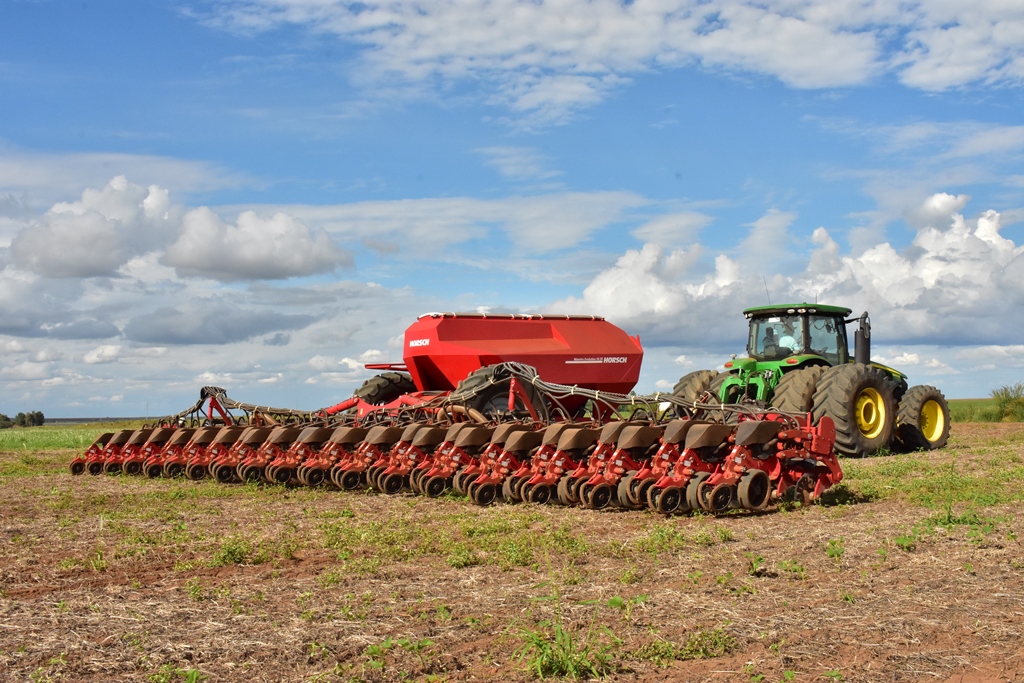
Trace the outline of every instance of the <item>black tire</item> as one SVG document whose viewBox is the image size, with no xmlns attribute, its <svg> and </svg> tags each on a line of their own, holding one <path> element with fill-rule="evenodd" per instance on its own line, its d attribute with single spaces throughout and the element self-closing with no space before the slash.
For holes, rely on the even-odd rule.
<svg viewBox="0 0 1024 683">
<path fill-rule="evenodd" d="M 478 505 L 486 507 L 492 504 L 496 498 L 498 492 L 496 484 L 486 483 L 488 484 L 477 485 L 471 486 L 471 499 Z"/>
<path fill-rule="evenodd" d="M 403 475 L 396 473 L 392 473 L 381 478 L 381 489 L 383 493 L 390 495 L 398 494 L 405 487 L 405 480 Z"/>
<path fill-rule="evenodd" d="M 896 413 L 892 392 L 892 384 L 883 372 L 863 364 L 848 364 L 829 368 L 820 378 L 814 397 L 812 412 L 816 424 L 824 416 L 832 417 L 836 428 L 835 450 L 842 455 L 854 457 L 868 456 L 890 446 L 894 433 Z"/>
<path fill-rule="evenodd" d="M 354 396 L 361 398 L 366 402 L 375 405 L 383 405 L 391 402 L 401 396 L 418 390 L 409 374 L 398 372 L 386 372 L 366 380 L 362 386 L 354 392 Z"/>
<path fill-rule="evenodd" d="M 692 510 L 702 510 L 704 507 L 701 502 L 700 491 L 701 487 L 711 475 L 709 472 L 697 472 L 689 481 L 685 489 L 685 493 L 686 505 Z"/>
<path fill-rule="evenodd" d="M 673 389 L 673 395 L 691 402 L 696 402 L 702 394 L 710 389 L 712 383 L 719 375 L 718 371 L 705 369 L 688 373 L 679 379 Z M 681 407 L 677 406 L 675 411 L 679 417 L 689 416 Z"/>
<path fill-rule="evenodd" d="M 422 487 L 423 492 L 429 497 L 434 498 L 441 496 L 449 487 L 449 483 L 445 477 L 435 475 L 428 478 L 423 482 Z"/>
<path fill-rule="evenodd" d="M 806 413 L 811 411 L 813 407 L 814 395 L 820 378 L 828 368 L 824 366 L 808 366 L 784 373 L 775 389 L 770 404 L 781 411 L 796 413 Z"/>
<path fill-rule="evenodd" d="M 483 367 L 471 373 L 457 385 L 454 392 L 456 396 L 465 392 L 470 394 L 465 401 L 466 407 L 477 410 L 489 418 L 495 418 L 509 415 L 508 398 L 511 377 L 502 366 L 492 365 Z M 546 403 L 531 385 L 521 384 L 521 385 L 542 422 L 548 419 L 549 411 Z M 529 417 L 529 410 L 517 395 L 512 417 Z"/>
<path fill-rule="evenodd" d="M 931 450 L 944 447 L 949 439 L 950 421 L 948 404 L 943 394 L 937 388 L 927 385 L 916 385 L 907 390 L 899 404 L 896 421 L 898 437 L 907 448 Z"/>
<path fill-rule="evenodd" d="M 743 474 L 738 485 L 736 495 L 739 505 L 744 509 L 760 511 L 764 509 L 771 497 L 771 486 L 768 474 L 761 470 L 753 469 Z"/>
<path fill-rule="evenodd" d="M 70 466 L 71 474 L 76 475 L 82 475 L 85 471 L 85 465 L 84 461 L 74 461 Z"/>
</svg>

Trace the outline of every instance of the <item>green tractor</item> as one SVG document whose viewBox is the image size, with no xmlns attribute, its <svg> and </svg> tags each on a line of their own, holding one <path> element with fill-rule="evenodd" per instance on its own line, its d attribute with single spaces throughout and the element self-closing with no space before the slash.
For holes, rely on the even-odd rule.
<svg viewBox="0 0 1024 683">
<path fill-rule="evenodd" d="M 735 357 L 725 363 L 726 371 L 700 370 L 684 375 L 675 386 L 674 394 L 692 402 L 701 399 L 730 404 L 747 403 L 793 413 L 811 413 L 815 422 L 824 414 L 832 418 L 836 426 L 836 451 L 847 456 L 866 456 L 883 449 L 906 450 L 943 448 L 948 439 L 950 422 L 947 401 L 937 388 L 924 385 L 908 387 L 905 374 L 870 360 L 870 321 L 867 313 L 850 320 L 850 308 L 804 303 L 799 304 L 754 307 L 743 311 L 749 321 L 748 358 Z M 855 349 L 852 359 L 848 351 L 847 324 L 860 323 L 854 333 Z"/>
</svg>

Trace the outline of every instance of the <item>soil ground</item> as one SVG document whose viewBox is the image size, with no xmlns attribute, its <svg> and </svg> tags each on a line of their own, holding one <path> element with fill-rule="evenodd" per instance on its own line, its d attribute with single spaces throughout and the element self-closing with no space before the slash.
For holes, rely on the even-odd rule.
<svg viewBox="0 0 1024 683">
<path fill-rule="evenodd" d="M 844 461 L 848 481 L 820 505 L 759 513 L 663 518 L 652 513 L 500 504 L 482 509 L 455 495 L 439 499 L 113 476 L 73 477 L 66 470 L 74 451 L 0 454 L 0 672 L 11 681 L 415 681 L 532 680 L 531 663 L 542 667 L 572 650 L 611 681 L 1024 681 L 1024 483 L 1024 424 L 956 424 L 950 446 L 939 451 Z M 556 631 L 573 640 L 551 640 Z"/>
</svg>

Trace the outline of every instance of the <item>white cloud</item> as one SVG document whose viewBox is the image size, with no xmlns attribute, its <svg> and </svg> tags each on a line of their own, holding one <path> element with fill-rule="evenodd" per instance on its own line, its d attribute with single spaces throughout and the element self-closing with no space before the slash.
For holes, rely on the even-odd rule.
<svg viewBox="0 0 1024 683">
<path fill-rule="evenodd" d="M 767 75 L 799 89 L 857 86 L 889 71 L 911 87 L 935 91 L 975 83 L 1024 83 L 1024 6 L 999 0 L 981 0 L 977 3 L 899 3 L 892 0 L 772 0 L 765 2 L 722 0 L 669 0 L 627 3 L 616 0 L 560 0 L 554 3 L 523 0 L 441 0 L 427 4 L 407 1 L 375 0 L 354 4 L 340 0 L 253 0 L 220 4 L 208 22 L 249 32 L 269 30 L 287 23 L 304 25 L 363 47 L 361 60 L 352 66 L 353 78 L 371 89 L 375 84 L 405 82 L 412 91 L 464 81 L 482 84 L 489 102 L 505 106 L 530 125 L 564 122 L 576 109 L 597 103 L 635 74 L 690 65 Z"/>
<path fill-rule="evenodd" d="M 480 148 L 474 151 L 484 156 L 486 165 L 495 169 L 503 176 L 508 179 L 518 181 L 527 181 L 546 180 L 560 176 L 561 172 L 546 168 L 545 159 L 535 150 L 529 148 L 508 146 Z"/>
<path fill-rule="evenodd" d="M 22 203 L 30 199 L 33 203 L 49 204 L 80 191 L 82 187 L 100 187 L 111 178 L 111 169 L 117 169 L 123 175 L 133 178 L 147 178 L 153 183 L 176 192 L 208 192 L 252 183 L 252 180 L 205 162 L 153 156 L 106 153 L 76 153 L 52 154 L 16 149 L 0 145 L 0 191 L 23 193 Z"/>
<path fill-rule="evenodd" d="M 914 343 L 967 345 L 1023 336 L 1024 330 L 1019 316 L 1007 314 L 1007 307 L 1024 303 L 1024 248 L 1001 236 L 999 214 L 990 210 L 971 222 L 958 213 L 947 213 L 943 222 L 920 228 L 910 248 L 901 254 L 888 243 L 878 244 L 856 256 L 840 254 L 839 246 L 822 227 L 814 233 L 815 248 L 801 268 L 777 271 L 768 281 L 772 300 L 813 301 L 842 305 L 872 313 L 876 339 Z M 669 266 L 677 254 L 648 243 L 641 249 L 627 251 L 614 266 L 600 273 L 585 289 L 582 298 L 569 297 L 549 306 L 550 310 L 600 314 L 659 343 L 707 345 L 735 335 L 736 324 L 723 321 L 723 311 L 737 311 L 759 302 L 758 292 L 764 289 L 758 274 L 742 268 L 726 254 L 716 254 L 712 274 L 696 268 L 673 270 Z M 787 226 L 791 218 L 775 213 L 753 224 L 747 241 L 751 249 Z M 928 207 L 962 208 L 961 199 L 939 194 L 927 203 Z"/>
<path fill-rule="evenodd" d="M 456 245 L 488 236 L 492 226 L 498 226 L 518 248 L 527 253 L 539 253 L 576 246 L 598 230 L 623 219 L 628 210 L 650 204 L 649 200 L 630 192 L 607 191 L 583 193 L 566 192 L 488 200 L 465 198 L 438 198 L 367 202 L 322 206 L 300 205 L 264 205 L 253 208 L 261 214 L 282 212 L 308 225 L 324 229 L 341 243 L 371 239 L 376 246 L 393 246 L 390 251 L 414 258 L 436 259 L 438 255 Z M 236 207 L 222 207 L 221 211 L 233 211 Z"/>
<path fill-rule="evenodd" d="M 632 236 L 644 243 L 651 243 L 670 248 L 688 247 L 695 243 L 701 230 L 713 221 L 712 217 L 704 213 L 693 211 L 685 211 L 659 216 L 643 224 L 631 232 Z"/>
<path fill-rule="evenodd" d="M 111 276 L 131 258 L 154 248 L 175 231 L 175 219 L 167 191 L 155 186 L 146 188 L 130 183 L 123 175 L 113 179 L 101 190 L 85 189 L 80 201 L 55 204 L 41 219 L 22 230 L 12 242 L 11 251 L 15 265 L 20 268 L 50 277 L 72 277 Z"/>
<path fill-rule="evenodd" d="M 352 265 L 351 255 L 338 247 L 322 230 L 312 231 L 295 217 L 279 212 L 264 220 L 252 211 L 244 211 L 238 216 L 236 225 L 227 225 L 209 208 L 201 208 L 188 212 L 182 220 L 182 234 L 167 249 L 161 262 L 175 268 L 179 275 L 207 277 L 223 281 L 270 279 L 284 279 L 334 271 L 339 267 Z"/>
<path fill-rule="evenodd" d="M 112 363 L 118 361 L 122 354 L 122 346 L 118 345 L 101 345 L 86 353 L 83 358 L 83 362 L 87 364 L 97 364 Z"/>
</svg>

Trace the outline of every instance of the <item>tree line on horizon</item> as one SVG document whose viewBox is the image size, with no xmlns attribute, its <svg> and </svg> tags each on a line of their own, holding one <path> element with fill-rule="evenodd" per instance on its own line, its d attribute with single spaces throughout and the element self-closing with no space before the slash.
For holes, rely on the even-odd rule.
<svg viewBox="0 0 1024 683">
<path fill-rule="evenodd" d="M 20 412 L 12 419 L 5 414 L 0 413 L 0 429 L 5 429 L 15 427 L 21 427 L 42 426 L 45 420 L 44 415 L 41 411 L 32 411 L 27 413 Z"/>
</svg>

